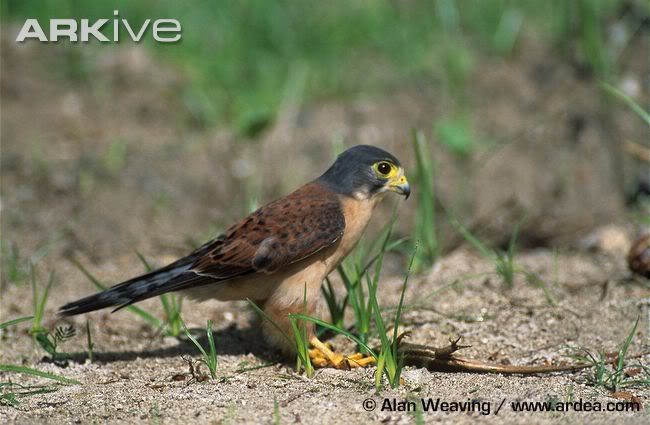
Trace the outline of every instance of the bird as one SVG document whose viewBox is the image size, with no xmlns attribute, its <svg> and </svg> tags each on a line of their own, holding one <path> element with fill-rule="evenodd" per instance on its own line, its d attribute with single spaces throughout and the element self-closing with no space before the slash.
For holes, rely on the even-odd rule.
<svg viewBox="0 0 650 425">
<path fill-rule="evenodd" d="M 115 306 L 115 311 L 140 301 L 170 292 L 178 292 L 197 301 L 216 299 L 221 301 L 250 300 L 262 309 L 267 320 L 262 322 L 262 333 L 270 345 L 286 353 L 295 352 L 295 343 L 285 337 L 293 334 L 289 314 L 298 313 L 313 315 L 317 309 L 322 282 L 345 258 L 355 247 L 369 223 L 374 210 L 387 193 L 394 192 L 408 199 L 411 189 L 403 168 L 397 158 L 383 149 L 369 145 L 356 145 L 339 154 L 332 165 L 321 175 L 286 196 L 264 205 L 188 255 L 154 271 L 132 278 L 98 293 L 63 305 L 59 310 L 59 316 L 71 316 Z M 350 368 L 369 366 L 375 359 L 358 353 L 347 356 L 336 352 L 316 336 L 312 323 L 306 325 L 312 363 L 318 367 Z"/>
</svg>

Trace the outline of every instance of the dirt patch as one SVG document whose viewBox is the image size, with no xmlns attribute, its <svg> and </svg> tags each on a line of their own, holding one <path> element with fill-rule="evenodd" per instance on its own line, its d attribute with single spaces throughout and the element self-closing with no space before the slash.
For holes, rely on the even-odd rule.
<svg viewBox="0 0 650 425">
<path fill-rule="evenodd" d="M 251 313 L 242 304 L 209 302 L 185 308 L 184 316 L 189 326 L 202 326 L 209 317 L 218 324 L 215 333 L 219 355 L 218 380 L 192 381 L 183 355 L 198 356 L 191 344 L 159 336 L 129 312 L 88 314 L 96 344 L 94 363 L 72 363 L 66 369 L 38 361 L 41 355 L 31 344 L 29 336 L 12 333 L 4 337 L 11 349 L 2 351 L 1 363 L 25 363 L 81 381 L 82 385 L 63 387 L 55 393 L 22 399 L 19 408 L 0 407 L 0 415 L 13 422 L 28 423 L 45 421 L 86 423 L 94 421 L 131 422 L 144 420 L 171 423 L 184 421 L 254 423 L 271 423 L 276 399 L 282 423 L 361 423 L 369 421 L 410 422 L 412 414 L 392 412 L 365 412 L 361 402 L 369 397 L 381 403 L 384 396 L 401 400 L 433 397 L 449 401 L 477 400 L 491 403 L 492 413 L 504 397 L 507 403 L 498 416 L 519 423 L 555 420 L 559 414 L 518 414 L 509 407 L 512 401 L 565 401 L 570 397 L 604 403 L 616 401 L 607 390 L 589 384 L 593 371 L 532 376 L 512 376 L 433 373 L 410 367 L 404 372 L 404 383 L 399 389 L 384 391 L 381 396 L 374 395 L 372 369 L 350 371 L 320 370 L 311 381 L 293 372 L 291 367 L 261 344 L 257 328 L 250 328 Z M 616 351 L 629 332 L 636 317 L 642 317 L 630 353 L 647 353 L 649 339 L 648 302 L 650 287 L 627 280 L 622 258 L 567 253 L 558 257 L 544 250 L 522 255 L 519 265 L 540 275 L 557 305 L 548 305 L 542 290 L 517 279 L 513 291 L 504 290 L 491 264 L 469 252 L 460 251 L 443 259 L 432 271 L 414 280 L 407 293 L 407 304 L 419 304 L 404 315 L 403 329 L 412 331 L 411 342 L 443 346 L 451 336 L 462 335 L 464 343 L 472 344 L 462 355 L 500 364 L 540 364 L 568 362 L 567 356 L 580 347 L 607 352 Z M 645 413 L 570 413 L 570 421 L 645 423 Z M 31 312 L 25 287 L 12 286 L 6 294 L 6 307 L 12 317 Z M 79 290 L 58 282 L 46 312 L 52 318 L 55 306 L 93 289 Z M 379 295 L 384 306 L 395 305 L 399 296 L 400 278 L 383 279 Z M 485 416 L 477 412 L 470 414 L 425 413 L 425 419 L 471 423 Z M 123 278 L 122 267 L 138 268 L 137 260 L 126 264 L 107 264 L 97 272 L 101 278 L 112 281 Z M 83 336 L 67 343 L 65 349 L 82 354 L 85 350 Z M 645 404 L 650 400 L 648 387 L 626 389 Z M 159 303 L 155 300 L 144 302 L 142 306 L 161 315 Z M 337 336 L 333 343 L 344 350 L 353 350 L 353 345 Z M 70 323 L 83 330 L 86 317 L 71 319 Z M 240 369 L 267 364 L 271 366 L 246 372 Z M 634 360 L 647 364 L 650 355 Z M 62 273 L 76 274 L 63 267 Z"/>
</svg>

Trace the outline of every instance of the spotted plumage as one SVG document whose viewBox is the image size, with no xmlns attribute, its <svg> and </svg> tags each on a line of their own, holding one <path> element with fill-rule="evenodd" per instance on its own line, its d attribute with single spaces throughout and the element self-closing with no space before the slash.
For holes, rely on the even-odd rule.
<svg viewBox="0 0 650 425">
<path fill-rule="evenodd" d="M 398 160 L 387 152 L 375 147 L 362 145 L 349 149 L 340 155 L 335 162 L 323 175 L 286 196 L 262 207 L 231 227 L 223 234 L 184 257 L 160 269 L 126 281 L 105 291 L 62 306 L 59 313 L 63 315 L 74 315 L 109 307 L 120 308 L 151 297 L 174 291 L 180 291 L 195 299 L 209 299 L 232 300 L 249 298 L 261 304 L 269 316 L 290 334 L 289 313 L 303 311 L 306 293 L 309 314 L 314 310 L 322 281 L 353 249 L 369 222 L 372 212 L 387 191 L 395 191 L 408 197 L 410 189 Z M 275 327 L 265 326 L 266 336 L 273 344 L 289 349 L 284 339 L 279 338 Z"/>
<path fill-rule="evenodd" d="M 301 260 L 336 242 L 342 236 L 345 226 L 345 221 L 338 197 L 317 183 L 309 183 L 286 197 L 262 207 L 228 230 L 223 238 L 208 246 L 206 252 L 194 262 L 191 268 L 194 273 L 218 279 L 226 279 L 254 272 L 272 273 L 284 266 Z"/>
</svg>

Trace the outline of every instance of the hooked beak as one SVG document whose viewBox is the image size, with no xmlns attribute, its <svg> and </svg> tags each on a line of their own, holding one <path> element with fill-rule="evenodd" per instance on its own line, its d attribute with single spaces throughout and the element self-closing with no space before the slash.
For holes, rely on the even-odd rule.
<svg viewBox="0 0 650 425">
<path fill-rule="evenodd" d="M 406 177 L 402 172 L 401 175 L 396 177 L 389 183 L 388 190 L 392 191 L 405 196 L 405 199 L 408 199 L 410 192 L 410 186 Z"/>
</svg>

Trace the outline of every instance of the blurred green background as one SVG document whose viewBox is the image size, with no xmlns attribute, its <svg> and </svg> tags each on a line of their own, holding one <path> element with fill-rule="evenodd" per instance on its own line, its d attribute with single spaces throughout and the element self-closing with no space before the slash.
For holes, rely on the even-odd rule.
<svg viewBox="0 0 650 425">
<path fill-rule="evenodd" d="M 206 125 L 223 124 L 234 126 L 245 135 L 253 135 L 273 120 L 280 105 L 290 96 L 310 101 L 321 98 L 353 96 L 358 93 L 381 91 L 407 80 L 435 80 L 455 98 L 460 109 L 467 98 L 466 80 L 476 65 L 478 56 L 487 55 L 508 58 L 523 35 L 530 35 L 549 44 L 584 71 L 607 81 L 617 71 L 617 58 L 631 36 L 642 23 L 639 11 L 648 12 L 648 2 L 624 0 L 518 0 L 435 0 L 271 1 L 256 0 L 179 2 L 172 0 L 152 1 L 6 0 L 2 3 L 4 19 L 19 21 L 27 17 L 38 18 L 45 22 L 50 18 L 112 18 L 114 8 L 133 25 L 141 24 L 146 18 L 176 18 L 183 24 L 183 38 L 177 45 L 155 45 L 149 32 L 144 42 L 164 59 L 177 63 L 189 77 L 192 83 L 185 93 L 185 101 L 195 123 Z M 91 78 L 93 65 L 70 54 L 67 72 L 75 78 Z M 605 33 L 604 23 L 622 17 L 630 24 L 621 28 L 614 38 Z M 108 36 L 113 32 L 110 23 L 102 31 Z M 463 149 L 462 140 L 456 143 Z"/>
</svg>

